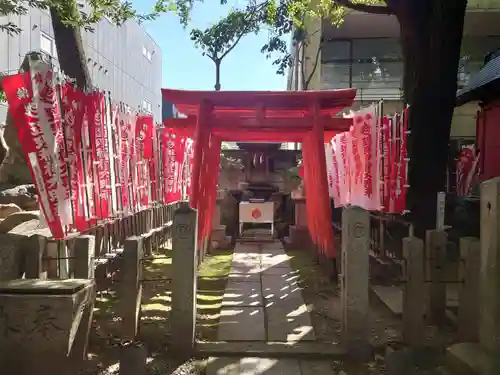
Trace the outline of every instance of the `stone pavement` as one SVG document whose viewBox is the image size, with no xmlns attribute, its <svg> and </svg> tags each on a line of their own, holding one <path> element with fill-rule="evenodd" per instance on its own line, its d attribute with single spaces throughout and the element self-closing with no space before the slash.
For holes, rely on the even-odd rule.
<svg viewBox="0 0 500 375">
<path fill-rule="evenodd" d="M 262 341 L 296 343 L 316 340 L 314 330 L 298 284 L 299 274 L 290 267 L 289 258 L 280 242 L 272 242 L 237 244 L 235 248 L 231 272 L 222 303 L 221 318 L 219 324 L 218 339 L 222 341 Z M 207 375 L 301 375 L 310 374 L 309 370 L 304 370 L 302 362 L 294 359 L 211 357 L 208 362 Z M 320 373 L 327 375 L 332 373 L 330 363 L 321 361 L 315 364 L 323 368 Z"/>
<path fill-rule="evenodd" d="M 286 254 L 281 243 L 277 242 L 267 243 L 237 244 L 234 251 L 232 269 L 223 299 L 218 335 L 218 339 L 222 341 L 277 341 L 292 342 L 307 340 L 315 340 L 314 330 L 298 284 L 299 275 L 291 269 L 289 258 Z"/>
</svg>

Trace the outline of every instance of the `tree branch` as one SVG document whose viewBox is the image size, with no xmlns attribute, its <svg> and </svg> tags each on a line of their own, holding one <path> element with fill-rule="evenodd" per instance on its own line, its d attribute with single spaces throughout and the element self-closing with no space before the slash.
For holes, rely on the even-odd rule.
<svg viewBox="0 0 500 375">
<path fill-rule="evenodd" d="M 305 89 L 307 90 L 310 83 L 316 71 L 319 64 L 318 64 L 320 59 L 319 58 L 320 53 L 322 49 L 323 45 L 321 42 L 317 49 L 314 63 L 313 67 L 306 81 L 306 87 Z"/>
<path fill-rule="evenodd" d="M 245 27 L 240 33 L 236 39 L 233 43 L 231 47 L 230 47 L 224 52 L 220 58 L 220 60 L 221 60 L 233 50 L 242 38 L 242 37 L 246 35 L 254 25 L 253 23 L 254 21 L 253 19 L 257 12 L 261 10 L 265 5 L 268 2 L 264 2 L 258 6 L 253 8 L 249 15 L 250 20 L 249 20 L 247 25 Z"/>
<path fill-rule="evenodd" d="M 394 15 L 395 13 L 393 9 L 388 6 L 370 5 L 362 4 L 358 3 L 354 3 L 350 0 L 333 0 L 333 3 L 340 5 L 352 10 L 367 13 L 373 14 L 377 14 Z"/>
<path fill-rule="evenodd" d="M 221 60 L 233 50 L 242 38 L 244 36 L 247 34 L 249 28 L 248 27 L 244 27 L 246 28 L 239 34 L 237 38 L 231 46 L 224 52 L 220 58 Z"/>
<path fill-rule="evenodd" d="M 306 59 L 305 52 L 304 43 L 300 43 L 299 49 L 298 51 L 300 66 L 300 74 L 302 90 L 307 90 L 306 83 L 306 64 L 305 57 Z"/>
</svg>

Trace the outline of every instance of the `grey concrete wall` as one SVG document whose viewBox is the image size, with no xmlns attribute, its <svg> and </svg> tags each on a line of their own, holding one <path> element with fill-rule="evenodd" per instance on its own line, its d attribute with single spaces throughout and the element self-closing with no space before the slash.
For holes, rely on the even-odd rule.
<svg viewBox="0 0 500 375">
<path fill-rule="evenodd" d="M 114 100 L 123 102 L 134 108 L 143 105 L 143 99 L 151 103 L 151 110 L 157 121 L 161 121 L 161 101 L 162 53 L 160 48 L 141 26 L 134 21 L 127 21 L 124 25 L 117 27 L 104 18 L 99 24 L 95 25 L 94 32 L 83 31 L 84 44 L 86 48 L 87 58 L 94 85 L 112 92 Z M 49 38 L 53 38 L 53 31 L 49 12 L 37 9 L 31 9 L 27 15 L 21 16 L 0 17 L 0 23 L 11 21 L 20 26 L 23 30 L 19 35 L 13 36 L 0 32 L 0 72 L 8 73 L 17 71 L 26 53 L 30 51 L 39 51 L 41 47 L 42 33 Z M 0 103 L 0 122 L 5 118 L 6 106 Z M 150 61 L 143 53 L 144 46 L 151 54 Z M 55 43 L 53 57 L 55 53 Z"/>
</svg>

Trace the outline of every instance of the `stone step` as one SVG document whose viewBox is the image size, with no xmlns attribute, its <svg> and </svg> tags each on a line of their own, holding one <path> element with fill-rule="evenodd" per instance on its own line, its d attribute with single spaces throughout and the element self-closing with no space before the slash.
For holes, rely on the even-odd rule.
<svg viewBox="0 0 500 375">
<path fill-rule="evenodd" d="M 295 359 L 283 359 L 269 358 L 247 357 L 239 358 L 231 357 L 212 357 L 208 359 L 206 375 L 290 375 L 301 375 L 301 371 L 299 361 Z"/>
<path fill-rule="evenodd" d="M 197 342 L 195 348 L 196 354 L 204 357 L 217 356 L 240 356 L 286 358 L 303 358 L 314 359 L 329 358 L 327 359 L 343 358 L 347 352 L 337 343 L 316 341 L 308 342 L 284 342 L 262 341 L 218 341 L 216 342 Z"/>
<path fill-rule="evenodd" d="M 449 369 L 446 367 L 442 366 L 437 368 L 436 369 L 436 374 L 443 375 L 459 375 L 455 372 L 453 372 Z"/>
<path fill-rule="evenodd" d="M 445 362 L 447 371 L 454 375 L 481 375 L 485 373 L 484 370 L 488 361 L 488 357 L 478 344 L 472 343 L 461 343 L 450 346 L 446 351 Z"/>
</svg>

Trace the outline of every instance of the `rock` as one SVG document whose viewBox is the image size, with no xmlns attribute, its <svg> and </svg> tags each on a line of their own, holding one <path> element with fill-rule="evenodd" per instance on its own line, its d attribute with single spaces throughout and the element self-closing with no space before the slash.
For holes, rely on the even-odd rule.
<svg viewBox="0 0 500 375">
<path fill-rule="evenodd" d="M 41 226 L 41 221 L 38 219 L 31 219 L 33 220 L 26 221 L 16 226 L 8 232 L 12 234 L 22 235 L 28 237 L 37 234 L 46 237 L 50 237 L 51 235 L 49 228 Z"/>
<path fill-rule="evenodd" d="M 33 220 L 37 220 L 39 223 L 40 215 L 39 211 L 27 211 L 25 212 L 20 212 L 12 214 L 0 223 L 0 234 L 8 233 L 19 225 L 25 222 Z M 17 233 L 20 234 L 22 233 Z"/>
<path fill-rule="evenodd" d="M 14 213 L 16 213 L 22 211 L 20 207 L 13 203 L 8 203 L 10 204 L 0 204 L 0 218 L 5 218 Z"/>
<path fill-rule="evenodd" d="M 1 190 L 0 193 L 0 204 L 15 204 L 24 210 L 38 210 L 38 198 L 34 184 L 25 184 L 27 185 L 10 186 Z"/>
</svg>

